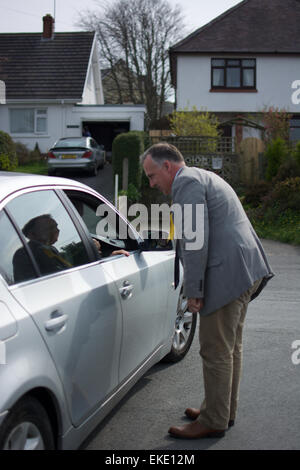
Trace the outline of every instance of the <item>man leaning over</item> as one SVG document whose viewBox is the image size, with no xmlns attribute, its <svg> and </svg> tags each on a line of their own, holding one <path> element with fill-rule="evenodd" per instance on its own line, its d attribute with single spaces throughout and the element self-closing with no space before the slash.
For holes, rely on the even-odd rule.
<svg viewBox="0 0 300 470">
<path fill-rule="evenodd" d="M 199 409 L 187 408 L 185 413 L 193 422 L 179 427 L 173 426 L 168 431 L 173 436 L 183 438 L 223 437 L 228 427 L 233 425 L 236 417 L 242 364 L 242 332 L 248 303 L 261 292 L 266 283 L 273 275 L 262 246 L 236 194 L 229 184 L 213 172 L 197 168 L 186 166 L 183 157 L 177 148 L 167 143 L 152 145 L 140 158 L 151 187 L 155 187 L 165 194 L 172 194 L 173 203 L 180 205 L 183 215 L 181 223 L 190 223 L 195 228 L 196 207 L 201 204 L 204 211 L 204 225 L 195 229 L 203 230 L 203 246 L 193 250 L 191 240 L 186 239 L 187 227 L 176 227 L 183 237 L 176 241 L 176 248 L 184 270 L 184 294 L 188 299 L 188 310 L 194 313 L 200 312 L 200 353 L 202 360 L 205 398 Z M 187 207 L 191 208 L 191 220 L 184 215 Z"/>
</svg>

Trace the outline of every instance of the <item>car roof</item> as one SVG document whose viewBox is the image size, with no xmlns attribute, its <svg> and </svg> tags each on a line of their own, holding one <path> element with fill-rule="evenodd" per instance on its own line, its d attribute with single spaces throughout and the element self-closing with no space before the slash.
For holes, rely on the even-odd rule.
<svg viewBox="0 0 300 470">
<path fill-rule="evenodd" d="M 73 188 L 83 189 L 91 191 L 97 194 L 99 194 L 86 185 L 77 181 L 68 178 L 48 176 L 28 174 L 24 173 L 0 171 L 0 203 L 8 196 L 14 193 L 19 190 L 27 188 L 35 187 L 56 186 L 62 186 Z"/>
</svg>

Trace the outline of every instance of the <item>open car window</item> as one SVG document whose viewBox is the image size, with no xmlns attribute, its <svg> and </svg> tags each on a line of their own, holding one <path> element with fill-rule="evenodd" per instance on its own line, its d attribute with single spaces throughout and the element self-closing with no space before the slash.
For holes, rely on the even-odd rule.
<svg viewBox="0 0 300 470">
<path fill-rule="evenodd" d="M 97 198 L 87 193 L 71 190 L 64 190 L 65 193 L 71 202 L 86 226 L 91 238 L 99 241 L 101 245 L 102 257 L 110 256 L 113 251 L 123 249 L 127 251 L 136 251 L 139 247 L 138 242 L 134 233 L 129 225 L 119 216 L 115 210 Z"/>
</svg>

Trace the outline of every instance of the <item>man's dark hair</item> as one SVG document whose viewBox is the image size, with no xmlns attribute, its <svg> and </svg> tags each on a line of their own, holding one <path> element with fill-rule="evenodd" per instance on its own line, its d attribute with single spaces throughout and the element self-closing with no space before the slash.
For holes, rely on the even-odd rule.
<svg viewBox="0 0 300 470">
<path fill-rule="evenodd" d="M 167 160 L 175 162 L 180 162 L 185 161 L 181 153 L 174 145 L 167 143 L 159 143 L 154 145 L 147 149 L 141 157 L 141 165 L 149 154 L 153 160 L 160 165 L 164 162 L 163 161 Z"/>
</svg>

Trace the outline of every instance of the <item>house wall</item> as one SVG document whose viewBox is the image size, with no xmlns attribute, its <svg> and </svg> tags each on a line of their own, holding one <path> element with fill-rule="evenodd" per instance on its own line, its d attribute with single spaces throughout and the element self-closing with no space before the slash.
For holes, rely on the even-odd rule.
<svg viewBox="0 0 300 470">
<path fill-rule="evenodd" d="M 82 121 L 103 122 L 108 122 L 119 121 L 130 122 L 130 130 L 144 131 L 144 116 L 146 109 L 144 105 L 110 105 L 88 106 L 77 105 L 68 111 L 67 117 L 69 121 L 75 124 L 81 124 Z"/>
<path fill-rule="evenodd" d="M 53 145 L 56 140 L 65 134 L 67 122 L 66 117 L 69 111 L 74 106 L 71 104 L 27 103 L 21 103 L 19 104 L 8 104 L 0 106 L 0 129 L 10 134 L 14 141 L 18 141 L 23 143 L 30 149 L 34 149 L 37 142 L 42 153 L 45 152 Z M 24 109 L 26 108 L 32 108 L 36 109 L 38 108 L 47 109 L 47 132 L 44 134 L 30 133 L 26 134 L 16 133 L 11 133 L 10 124 L 10 109 Z"/>
<path fill-rule="evenodd" d="M 130 123 L 130 130 L 144 130 L 144 122 L 145 106 L 110 106 L 100 105 L 90 106 L 76 105 L 68 103 L 55 104 L 45 103 L 42 104 L 26 103 L 12 104 L 0 105 L 0 129 L 10 134 L 14 141 L 19 141 L 26 145 L 29 149 L 33 149 L 38 142 L 41 152 L 47 152 L 59 138 L 73 136 L 82 136 L 82 121 L 104 122 L 123 121 Z M 11 133 L 10 126 L 10 117 L 9 110 L 15 108 L 47 108 L 47 114 L 48 120 L 47 133 L 43 134 L 17 134 Z"/>
<path fill-rule="evenodd" d="M 195 106 L 199 109 L 204 108 L 212 112 L 256 112 L 261 111 L 264 107 L 268 107 L 272 106 L 286 109 L 292 112 L 300 112 L 300 104 L 294 104 L 292 101 L 292 96 L 295 91 L 292 87 L 293 82 L 298 79 L 300 80 L 300 58 L 293 56 L 281 56 L 269 55 L 259 56 L 251 55 L 251 58 L 256 58 L 257 76 L 257 93 L 250 92 L 210 92 L 211 86 L 211 57 L 234 57 L 231 55 L 214 54 L 213 56 L 190 55 L 179 55 L 177 63 L 177 109 Z M 250 58 L 250 56 L 236 55 L 235 58 Z"/>
<path fill-rule="evenodd" d="M 102 85 L 100 66 L 99 54 L 97 41 L 95 36 L 88 68 L 88 70 L 82 98 L 81 104 L 92 105 L 100 104 L 104 104 L 103 86 Z"/>
</svg>

